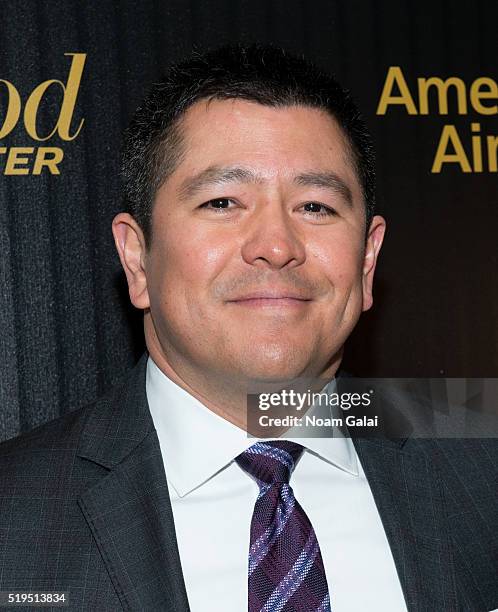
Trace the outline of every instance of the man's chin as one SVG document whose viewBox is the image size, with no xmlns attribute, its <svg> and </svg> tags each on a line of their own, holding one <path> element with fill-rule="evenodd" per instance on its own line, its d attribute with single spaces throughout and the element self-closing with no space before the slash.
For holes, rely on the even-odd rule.
<svg viewBox="0 0 498 612">
<path fill-rule="evenodd" d="M 304 378 L 308 379 L 321 378 L 329 371 L 333 373 L 336 369 L 335 364 L 340 362 L 342 351 L 337 352 L 331 350 L 329 361 L 322 350 L 319 354 L 310 344 L 288 344 L 268 343 L 258 346 L 257 342 L 250 346 L 246 346 L 244 352 L 237 351 L 237 355 L 232 354 L 231 363 L 238 365 L 237 369 L 242 378 L 251 385 L 261 383 L 282 383 L 296 381 Z"/>
<path fill-rule="evenodd" d="M 243 369 L 246 379 L 252 383 L 256 384 L 259 382 L 263 383 L 282 382 L 291 381 L 306 374 L 309 367 L 309 363 L 302 359 L 296 361 L 288 358 L 279 360 L 256 359 L 251 363 L 244 364 Z"/>
<path fill-rule="evenodd" d="M 265 372 L 251 372 L 247 377 L 250 386 L 256 386 L 259 384 L 283 384 L 291 382 L 300 377 L 300 373 L 293 371 L 282 371 L 273 373 Z"/>
</svg>

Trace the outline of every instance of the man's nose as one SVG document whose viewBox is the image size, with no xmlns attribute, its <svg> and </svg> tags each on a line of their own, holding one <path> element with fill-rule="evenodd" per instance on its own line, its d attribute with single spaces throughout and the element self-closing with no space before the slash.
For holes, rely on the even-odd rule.
<svg viewBox="0 0 498 612">
<path fill-rule="evenodd" d="M 254 218 L 246 229 L 246 234 L 242 249 L 242 257 L 246 263 L 260 267 L 279 269 L 286 267 L 295 267 L 301 265 L 306 260 L 306 253 L 303 239 L 300 236 L 294 223 L 282 206 L 276 202 L 270 203 L 268 202 L 262 211 Z"/>
</svg>

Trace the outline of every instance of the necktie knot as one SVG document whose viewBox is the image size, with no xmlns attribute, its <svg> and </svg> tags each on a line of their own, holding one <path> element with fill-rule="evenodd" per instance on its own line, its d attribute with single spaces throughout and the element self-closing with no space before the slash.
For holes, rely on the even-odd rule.
<svg viewBox="0 0 498 612">
<path fill-rule="evenodd" d="M 278 483 L 288 483 L 292 472 L 297 461 L 301 455 L 304 449 L 301 445 L 288 441 L 258 442 L 254 444 L 238 456 L 235 460 L 242 469 L 258 481 L 260 488 L 266 485 L 270 485 Z"/>
</svg>

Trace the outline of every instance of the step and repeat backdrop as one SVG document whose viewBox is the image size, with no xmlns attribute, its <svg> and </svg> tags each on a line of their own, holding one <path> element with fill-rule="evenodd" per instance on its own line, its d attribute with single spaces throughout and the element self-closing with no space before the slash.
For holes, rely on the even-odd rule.
<svg viewBox="0 0 498 612">
<path fill-rule="evenodd" d="M 490 1 L 467 3 L 361 0 L 270 1 L 102 0 L 8 0 L 1 3 L 0 54 L 0 439 L 8 438 L 91 401 L 124 376 L 144 349 L 141 314 L 128 305 L 126 285 L 113 244 L 110 221 L 122 208 L 118 173 L 121 134 L 148 87 L 170 64 L 190 53 L 229 42 L 271 43 L 302 54 L 334 74 L 353 93 L 377 144 L 378 209 L 387 219 L 388 229 L 378 270 L 373 310 L 363 315 L 346 349 L 345 368 L 356 375 L 392 377 L 498 377 L 498 207 L 497 154 L 498 150 L 496 48 L 497 4 Z"/>
</svg>

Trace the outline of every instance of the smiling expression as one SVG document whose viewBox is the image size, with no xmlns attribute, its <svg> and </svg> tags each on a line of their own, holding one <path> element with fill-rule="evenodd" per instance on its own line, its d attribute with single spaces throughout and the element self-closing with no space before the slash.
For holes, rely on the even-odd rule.
<svg viewBox="0 0 498 612">
<path fill-rule="evenodd" d="M 176 371 L 186 368 L 229 381 L 247 382 L 333 374 L 340 361 L 343 345 L 363 310 L 370 308 L 373 273 L 384 230 L 383 219 L 375 216 L 365 242 L 365 205 L 346 136 L 333 118 L 321 110 L 299 106 L 274 108 L 242 100 L 203 100 L 193 105 L 185 114 L 181 124 L 185 152 L 176 169 L 157 192 L 152 214 L 152 241 L 144 260 L 150 320 L 145 329 L 149 350 L 160 350 Z"/>
</svg>

